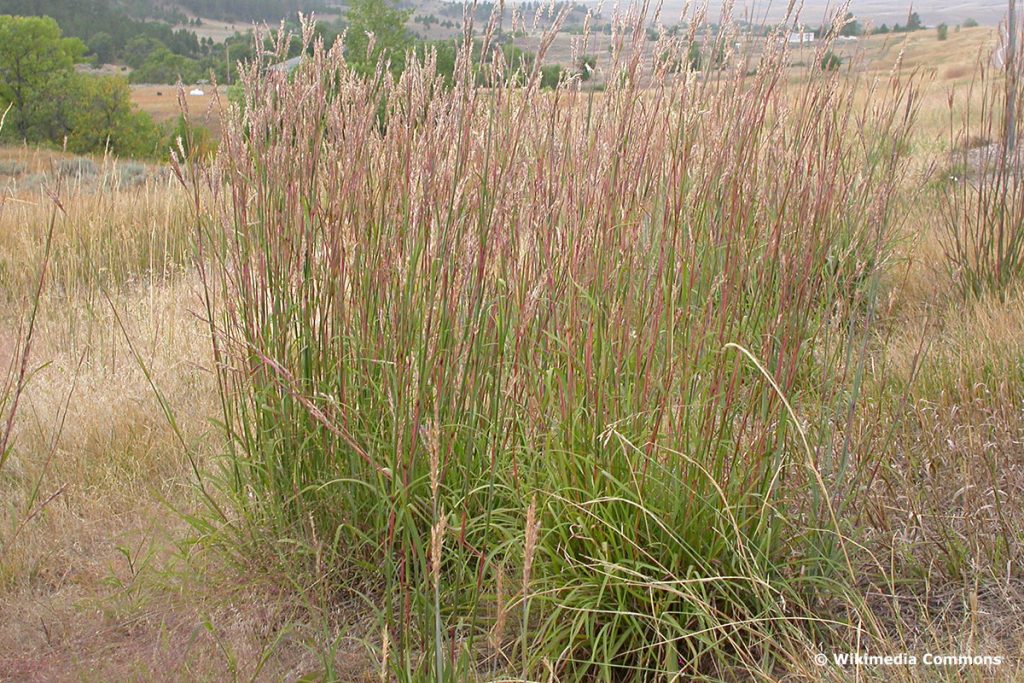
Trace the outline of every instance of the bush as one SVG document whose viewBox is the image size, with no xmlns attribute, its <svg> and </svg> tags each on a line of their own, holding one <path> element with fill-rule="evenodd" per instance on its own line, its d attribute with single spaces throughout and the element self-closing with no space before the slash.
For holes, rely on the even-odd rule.
<svg viewBox="0 0 1024 683">
<path fill-rule="evenodd" d="M 937 26 L 937 39 L 940 41 L 944 41 L 948 39 L 948 24 L 942 23 Z"/>
<path fill-rule="evenodd" d="M 824 71 L 836 71 L 841 67 L 842 63 L 841 57 L 832 51 L 829 51 L 825 53 L 820 62 L 821 69 Z"/>
<path fill-rule="evenodd" d="M 142 164 L 134 162 L 123 162 L 117 165 L 117 173 L 116 177 L 118 186 L 122 188 L 131 188 L 144 183 L 147 177 L 147 168 Z"/>
<path fill-rule="evenodd" d="M 0 160 L 0 176 L 17 177 L 21 175 L 25 172 L 26 168 L 23 163 L 11 160 Z"/>
<path fill-rule="evenodd" d="M 217 149 L 216 141 L 208 128 L 200 125 L 191 123 L 183 116 L 179 115 L 174 122 L 166 127 L 162 144 L 166 155 L 172 151 L 179 154 L 182 149 L 187 159 L 201 159 L 211 156 Z"/>
<path fill-rule="evenodd" d="M 541 70 L 540 88 L 545 89 L 553 89 L 557 87 L 562 77 L 562 67 L 558 65 L 544 65 Z"/>
<path fill-rule="evenodd" d="M 129 86 L 124 79 L 113 77 L 83 78 L 79 106 L 73 119 L 72 128 L 66 144 L 69 150 L 80 153 L 110 152 L 118 156 L 152 158 L 161 156 L 160 149 L 161 136 L 159 128 L 148 114 L 135 111 L 131 102 Z"/>
<path fill-rule="evenodd" d="M 579 75 L 581 81 L 588 81 L 596 70 L 597 62 L 597 57 L 590 55 L 579 57 L 577 65 L 577 72 Z"/>
<path fill-rule="evenodd" d="M 93 160 L 79 157 L 77 158 L 61 160 L 57 165 L 57 176 L 65 178 L 80 179 L 92 178 L 98 174 L 98 168 Z"/>
<path fill-rule="evenodd" d="M 377 607 L 378 631 L 391 634 L 391 675 L 402 680 L 467 680 L 479 661 L 531 677 L 580 680 L 679 679 L 704 674 L 708 659 L 768 675 L 781 643 L 808 637 L 814 601 L 833 598 L 845 562 L 831 501 L 844 498 L 848 463 L 832 441 L 834 421 L 851 410 L 854 349 L 864 342 L 851 319 L 870 305 L 877 264 L 888 241 L 889 206 L 910 124 L 907 89 L 896 80 L 863 112 L 851 84 L 824 74 L 779 89 L 788 68 L 786 50 L 768 52 L 753 78 L 739 70 L 708 87 L 702 78 L 671 83 L 621 58 L 610 65 L 606 91 L 596 99 L 571 80 L 548 79 L 560 92 L 515 89 L 493 72 L 484 97 L 467 78 L 450 88 L 425 88 L 439 76 L 414 61 L 401 81 L 360 77 L 340 55 L 315 50 L 312 68 L 288 76 L 256 67 L 247 75 L 238 125 L 227 126 L 216 169 L 195 171 L 231 203 L 224 218 L 203 223 L 204 269 L 228 440 L 225 480 L 239 519 L 234 545 L 253 559 L 314 573 L 326 596 L 356 591 Z M 381 101 L 386 102 L 386 129 L 377 124 Z"/>
</svg>

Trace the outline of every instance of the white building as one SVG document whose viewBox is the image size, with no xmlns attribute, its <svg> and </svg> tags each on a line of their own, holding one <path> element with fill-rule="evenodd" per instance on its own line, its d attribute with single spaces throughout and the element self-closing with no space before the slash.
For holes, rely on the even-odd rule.
<svg viewBox="0 0 1024 683">
<path fill-rule="evenodd" d="M 813 32 L 799 31 L 795 31 L 790 33 L 788 40 L 789 45 L 798 45 L 809 44 L 815 42 L 815 35 Z"/>
</svg>

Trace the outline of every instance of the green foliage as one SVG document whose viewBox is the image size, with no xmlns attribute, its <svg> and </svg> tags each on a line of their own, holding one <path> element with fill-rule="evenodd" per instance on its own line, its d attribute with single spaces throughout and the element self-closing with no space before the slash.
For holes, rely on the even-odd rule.
<svg viewBox="0 0 1024 683">
<path fill-rule="evenodd" d="M 3 133 L 31 141 L 59 138 L 68 132 L 74 97 L 79 84 L 73 65 L 81 60 L 86 48 L 78 39 L 63 38 L 56 22 L 49 18 L 0 16 L 0 109 L 12 105 Z"/>
<path fill-rule="evenodd" d="M 380 60 L 389 60 L 392 74 L 400 74 L 405 68 L 406 51 L 413 47 L 413 39 L 405 27 L 411 11 L 399 9 L 391 4 L 389 0 L 353 0 L 346 14 L 348 29 L 346 36 L 346 58 L 356 71 L 365 75 L 373 74 Z"/>
<path fill-rule="evenodd" d="M 976 19 L 971 18 L 967 18 L 962 25 L 965 28 L 973 28 L 979 26 L 979 24 Z"/>
<path fill-rule="evenodd" d="M 561 66 L 556 64 L 542 66 L 541 71 L 540 87 L 543 89 L 552 89 L 556 88 L 561 80 L 563 70 Z"/>
<path fill-rule="evenodd" d="M 86 47 L 77 39 L 63 38 L 55 21 L 49 18 L 0 16 L 0 108 L 12 106 L 3 135 L 8 138 L 34 143 L 53 143 L 78 153 L 111 151 L 119 155 L 151 157 L 161 155 L 162 134 L 148 115 L 133 110 L 127 84 L 123 79 L 90 77 L 79 74 L 74 69 L 74 63 L 81 59 Z"/>
<path fill-rule="evenodd" d="M 842 64 L 842 58 L 834 52 L 830 50 L 824 54 L 820 61 L 820 66 L 823 71 L 835 71 L 839 69 Z"/>
<path fill-rule="evenodd" d="M 29 16 L 45 14 L 55 19 L 65 35 L 77 37 L 85 41 L 90 54 L 96 62 L 125 64 L 137 70 L 144 69 L 143 73 L 132 76 L 132 82 L 175 83 L 180 75 L 187 81 L 206 77 L 212 70 L 220 82 L 229 82 L 234 78 L 236 60 L 250 58 L 254 46 L 251 33 L 237 33 L 219 44 L 206 37 L 200 39 L 191 29 L 174 29 L 169 24 L 135 18 L 152 14 L 192 26 L 198 25 L 193 21 L 187 21 L 183 14 L 158 10 L 143 13 L 144 7 L 130 0 L 0 0 L 0 13 Z M 278 20 L 288 15 L 287 2 L 265 4 L 263 9 L 268 12 L 277 7 L 267 19 Z M 337 32 L 326 23 L 320 21 L 316 30 L 329 44 Z"/>
<path fill-rule="evenodd" d="M 140 68 L 151 53 L 159 49 L 166 49 L 166 47 L 162 42 L 155 38 L 147 36 L 137 36 L 128 41 L 122 52 L 122 56 L 123 60 L 126 64 L 134 69 Z"/>
<path fill-rule="evenodd" d="M 948 26 L 946 23 L 942 23 L 937 26 L 937 38 L 939 41 L 943 41 L 947 40 L 948 36 Z"/>
<path fill-rule="evenodd" d="M 209 157 L 216 149 L 216 143 L 211 132 L 205 127 L 188 122 L 184 116 L 178 116 L 168 131 L 164 143 L 167 149 L 180 153 L 184 151 L 186 158 L 194 159 Z"/>
<path fill-rule="evenodd" d="M 184 83 L 193 83 L 205 76 L 201 66 L 194 61 L 172 52 L 165 47 L 160 46 L 148 54 L 142 64 L 132 72 L 130 78 L 133 83 L 177 83 L 179 80 Z"/>
<path fill-rule="evenodd" d="M 194 32 L 183 29 L 175 30 L 169 24 L 135 19 L 127 14 L 124 7 L 110 0 L 0 0 L 0 14 L 9 14 L 23 16 L 49 16 L 57 22 L 65 35 L 79 38 L 87 43 L 100 62 L 119 61 L 125 47 L 133 38 L 146 37 L 159 42 L 176 53 L 195 58 L 202 54 L 202 47 Z"/>
<path fill-rule="evenodd" d="M 589 81 L 596 69 L 597 60 L 596 56 L 590 55 L 584 55 L 579 58 L 577 62 L 577 72 L 579 75 L 581 81 Z"/>
<path fill-rule="evenodd" d="M 111 35 L 103 30 L 95 34 L 86 42 L 90 53 L 95 56 L 98 63 L 102 65 L 113 61 L 115 54 L 114 50 L 115 46 L 114 41 Z"/>
<path fill-rule="evenodd" d="M 119 156 L 151 158 L 164 156 L 164 135 L 148 114 L 134 110 L 130 100 L 130 93 L 127 83 L 123 78 L 84 78 L 80 101 L 77 108 L 79 112 L 68 140 L 68 149 L 82 153 L 94 152 L 107 149 Z"/>
<path fill-rule="evenodd" d="M 863 31 L 862 26 L 852 13 L 847 12 L 844 19 L 844 23 L 840 31 L 840 35 L 849 37 L 862 35 Z"/>
<path fill-rule="evenodd" d="M 178 4 L 199 16 L 222 20 L 259 21 L 277 22 L 284 18 L 293 19 L 298 11 L 308 14 L 314 11 L 323 11 L 333 9 L 335 4 L 321 0 L 179 0 Z"/>
</svg>

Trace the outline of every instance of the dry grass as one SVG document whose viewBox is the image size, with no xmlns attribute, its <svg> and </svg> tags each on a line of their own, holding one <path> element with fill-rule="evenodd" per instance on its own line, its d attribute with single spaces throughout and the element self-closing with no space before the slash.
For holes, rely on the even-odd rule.
<svg viewBox="0 0 1024 683">
<path fill-rule="evenodd" d="M 160 124 L 176 120 L 181 114 L 178 89 L 175 85 L 143 85 L 131 86 L 131 101 L 138 109 L 149 114 Z M 208 84 L 199 86 L 185 85 L 186 98 L 190 109 L 193 123 L 209 129 L 216 139 L 221 136 L 221 119 L 219 113 L 213 109 L 215 86 Z M 219 95 L 226 102 L 228 86 L 219 86 Z M 197 87 L 204 92 L 204 96 L 194 96 L 187 94 Z"/>
<path fill-rule="evenodd" d="M 141 279 L 166 276 L 182 270 L 191 258 L 191 242 L 188 232 L 187 211 L 171 187 L 172 179 L 165 169 L 131 189 L 119 189 L 122 182 L 121 167 L 97 162 L 99 176 L 65 179 L 56 174 L 42 175 L 37 187 L 17 194 L 0 207 L 0 220 L 8 227 L 0 233 L 0 294 L 25 291 L 38 272 L 51 217 L 55 220 L 49 276 L 51 288 L 71 299 L 93 295 L 105 288 L 116 289 L 138 283 Z M 56 205 L 50 194 L 56 192 Z"/>
</svg>

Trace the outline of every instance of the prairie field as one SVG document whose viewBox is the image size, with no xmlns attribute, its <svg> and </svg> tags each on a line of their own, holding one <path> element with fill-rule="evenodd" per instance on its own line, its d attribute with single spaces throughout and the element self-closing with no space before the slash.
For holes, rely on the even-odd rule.
<svg viewBox="0 0 1024 683">
<path fill-rule="evenodd" d="M 164 85 L 134 85 L 131 89 L 131 98 L 132 104 L 151 116 L 158 124 L 173 121 L 181 115 L 181 104 L 177 87 Z M 187 85 L 184 93 L 193 122 L 210 130 L 215 137 L 221 136 L 221 119 L 215 109 L 214 85 L 203 84 L 199 86 Z M 227 87 L 221 85 L 217 88 L 219 99 L 227 99 Z M 201 96 L 190 95 L 191 91 L 196 88 L 205 93 Z"/>
<path fill-rule="evenodd" d="M 429 55 L 397 76 L 350 70 L 341 49 L 308 42 L 310 56 L 291 74 L 269 68 L 281 55 L 261 55 L 245 68 L 238 103 L 213 90 L 189 116 L 216 118 L 217 153 L 205 156 L 183 139 L 168 166 L 7 145 L 0 154 L 0 680 L 577 681 L 1016 681 L 1024 678 L 1024 396 L 1024 185 L 1019 181 L 1021 150 L 1001 146 L 1006 79 L 989 63 L 996 32 L 982 28 L 821 44 L 798 55 L 777 35 L 704 71 L 666 66 L 687 60 L 685 45 L 661 36 L 662 63 L 643 44 L 642 18 L 622 14 L 594 88 L 568 77 L 550 91 L 497 57 L 475 71 L 467 49 L 446 84 Z M 134 93 L 170 118 L 176 90 Z M 843 654 L 904 657 L 894 664 L 844 661 Z M 825 68 L 833 47 L 843 65 Z"/>
</svg>

